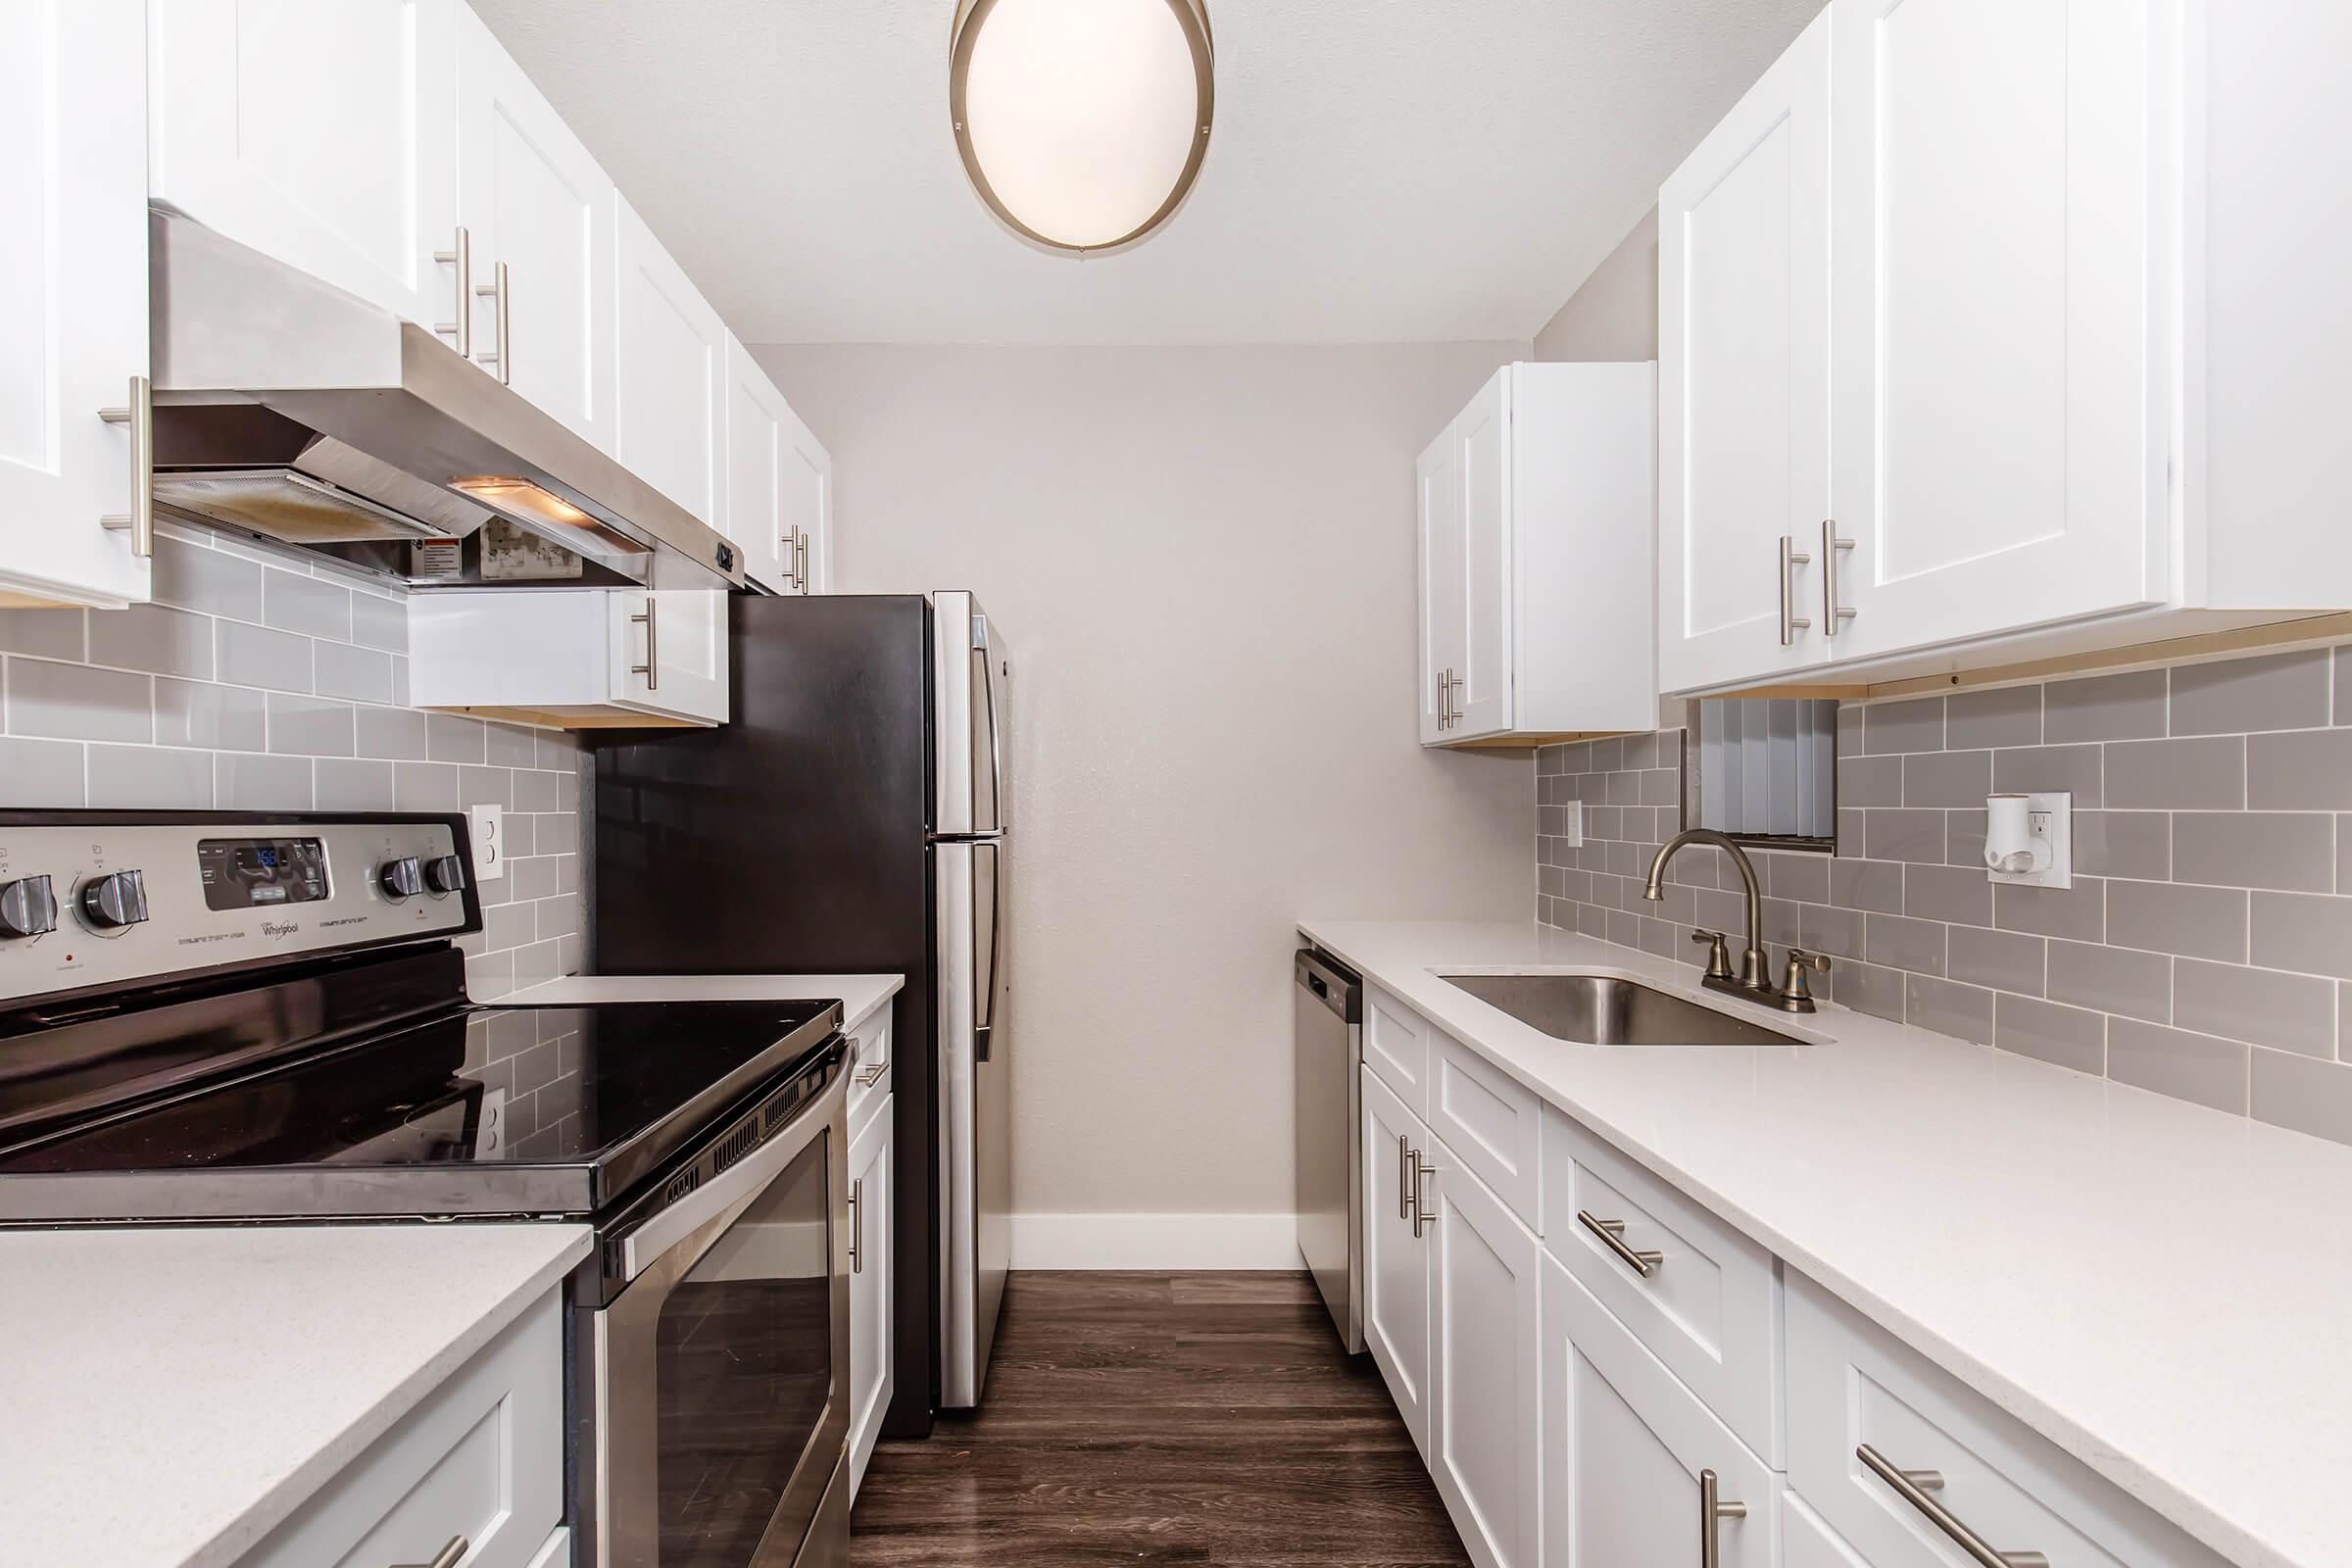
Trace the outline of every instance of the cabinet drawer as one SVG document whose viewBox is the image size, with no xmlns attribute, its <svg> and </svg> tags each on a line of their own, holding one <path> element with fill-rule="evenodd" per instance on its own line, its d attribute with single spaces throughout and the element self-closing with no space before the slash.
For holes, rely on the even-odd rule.
<svg viewBox="0 0 2352 1568">
<path fill-rule="evenodd" d="M 1827 1525 L 1794 1491 L 1785 1491 L 1783 1496 L 1781 1520 L 1783 1568 L 1870 1568 Z"/>
<path fill-rule="evenodd" d="M 455 1537 L 469 1542 L 465 1568 L 537 1568 L 563 1519 L 564 1456 L 561 1287 L 553 1289 L 306 1502 L 245 1559 L 238 1568 L 383 1568 L 384 1564 L 431 1562 Z M 560 1546 L 553 1561 L 566 1560 Z"/>
<path fill-rule="evenodd" d="M 1772 1254 L 1555 1109 L 1544 1107 L 1543 1165 L 1546 1246 L 1564 1265 L 1749 1445 L 1777 1466 L 1782 1453 L 1781 1294 Z M 1657 1254 L 1647 1277 L 1610 1243 L 1610 1230 L 1629 1252 Z"/>
<path fill-rule="evenodd" d="M 1545 1568 L 1677 1568 L 1719 1559 L 1701 1554 L 1709 1532 L 1723 1568 L 1771 1568 L 1778 1556 L 1780 1484 L 1768 1466 L 1548 1252 L 1540 1263 L 1542 1335 L 1538 1364 Z M 1718 1506 L 1711 1517 L 1703 1504 L 1710 1494 Z"/>
<path fill-rule="evenodd" d="M 1379 988 L 1366 985 L 1363 1035 L 1364 1058 L 1415 1115 L 1426 1115 L 1428 1103 L 1429 1054 L 1430 1027 L 1414 1011 Z"/>
<path fill-rule="evenodd" d="M 1487 1184 L 1530 1228 L 1542 1233 L 1539 1177 L 1543 1105 L 1535 1094 L 1440 1030 L 1430 1029 L 1431 1047 L 1428 1120 L 1433 1134 Z"/>
<path fill-rule="evenodd" d="M 1971 1532 L 1995 1553 L 2040 1553 L 2056 1568 L 2223 1568 L 2223 1562 L 2040 1437 L 1810 1282 L 1792 1274 L 1788 1289 L 1788 1475 L 1789 1484 L 1873 1568 L 1943 1568 L 1975 1560 L 1958 1544 L 1958 1532 Z M 1894 1480 L 1875 1471 L 1864 1450 L 1894 1471 L 1911 1473 L 1916 1494 L 1907 1498 Z M 1924 1472 L 1934 1472 L 1933 1485 L 1918 1486 Z"/>
<path fill-rule="evenodd" d="M 847 1117 L 853 1139 L 861 1130 L 870 1111 L 890 1095 L 893 1086 L 891 1006 L 888 1003 L 851 1031 L 850 1083 L 847 1096 Z"/>
</svg>

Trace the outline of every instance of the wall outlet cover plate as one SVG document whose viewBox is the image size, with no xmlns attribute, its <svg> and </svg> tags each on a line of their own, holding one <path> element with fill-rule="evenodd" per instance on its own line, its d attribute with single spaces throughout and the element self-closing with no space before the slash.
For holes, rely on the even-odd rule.
<svg viewBox="0 0 2352 1568">
<path fill-rule="evenodd" d="M 468 807 L 470 846 L 473 863 L 473 876 L 477 885 L 504 879 L 506 858 L 503 830 L 503 807 L 493 804 Z"/>
</svg>

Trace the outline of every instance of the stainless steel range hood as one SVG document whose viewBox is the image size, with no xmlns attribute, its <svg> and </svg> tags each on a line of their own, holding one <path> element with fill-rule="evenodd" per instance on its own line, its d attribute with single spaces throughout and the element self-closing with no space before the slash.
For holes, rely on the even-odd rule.
<svg viewBox="0 0 2352 1568">
<path fill-rule="evenodd" d="M 179 517 L 419 587 L 521 587 L 533 580 L 715 589 L 744 587 L 741 554 L 719 533 L 427 330 L 175 214 L 150 213 L 155 501 Z"/>
</svg>

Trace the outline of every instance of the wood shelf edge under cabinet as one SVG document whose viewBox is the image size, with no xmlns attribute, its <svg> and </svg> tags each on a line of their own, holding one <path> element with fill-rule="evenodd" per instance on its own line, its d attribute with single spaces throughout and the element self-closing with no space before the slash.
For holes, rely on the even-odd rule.
<svg viewBox="0 0 2352 1568">
<path fill-rule="evenodd" d="M 691 719 L 613 709 L 535 709 L 511 707 L 417 705 L 421 710 L 456 714 L 539 727 L 578 730 L 610 728 L 705 728 L 712 726 Z"/>
</svg>

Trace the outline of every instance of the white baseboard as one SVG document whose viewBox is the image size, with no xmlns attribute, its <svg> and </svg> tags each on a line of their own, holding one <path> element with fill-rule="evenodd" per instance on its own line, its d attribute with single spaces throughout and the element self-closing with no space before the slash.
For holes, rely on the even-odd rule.
<svg viewBox="0 0 2352 1568">
<path fill-rule="evenodd" d="M 1298 1248 L 1296 1215 L 1282 1213 L 1028 1213 L 1010 1217 L 1011 1267 L 1017 1270 L 1056 1269 L 1226 1270 L 1297 1270 L 1305 1267 Z"/>
</svg>

